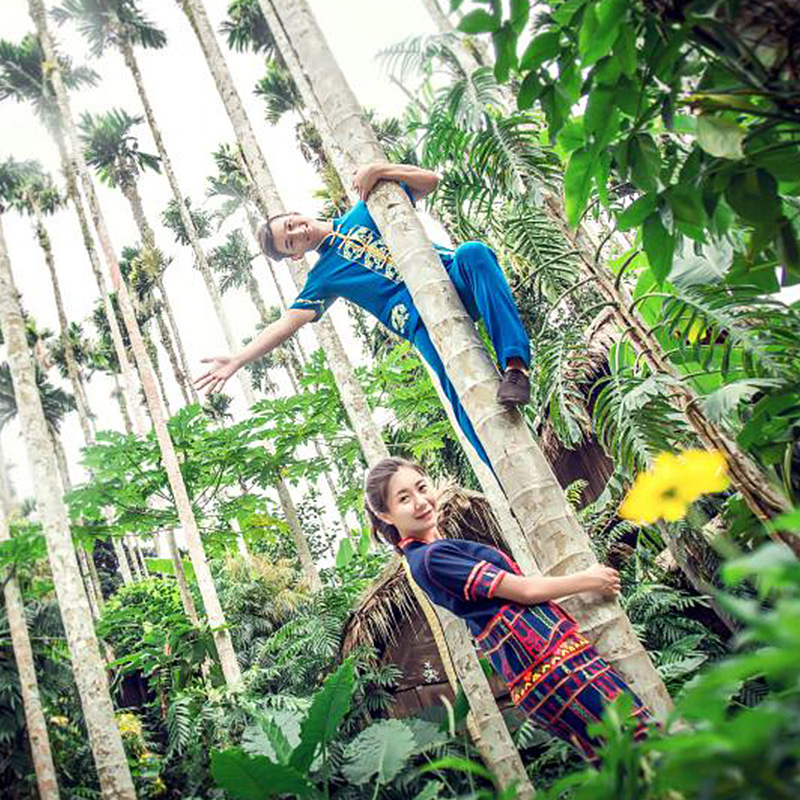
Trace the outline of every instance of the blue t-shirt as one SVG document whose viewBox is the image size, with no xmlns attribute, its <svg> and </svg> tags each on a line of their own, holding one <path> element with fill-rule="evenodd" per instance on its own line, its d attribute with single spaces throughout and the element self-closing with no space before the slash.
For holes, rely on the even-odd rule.
<svg viewBox="0 0 800 800">
<path fill-rule="evenodd" d="M 489 657 L 496 671 L 511 687 L 523 673 L 549 656 L 568 637 L 577 632 L 577 622 L 555 602 L 526 605 L 495 597 L 496 590 L 507 574 L 522 574 L 517 564 L 503 552 L 491 546 L 463 539 L 442 539 L 429 543 L 408 537 L 399 543 L 415 581 L 432 602 L 446 608 L 466 622 L 483 654 Z"/>
<path fill-rule="evenodd" d="M 337 298 L 344 297 L 367 311 L 398 335 L 410 339 L 419 321 L 419 316 L 406 286 L 394 265 L 393 259 L 365 203 L 360 201 L 343 216 L 333 220 L 333 230 L 316 249 L 321 256 L 309 272 L 305 285 L 290 308 L 314 310 L 316 322 Z M 434 245 L 446 268 L 453 260 L 453 250 Z M 408 186 L 401 182 L 402 186 L 413 203 L 414 199 Z"/>
</svg>

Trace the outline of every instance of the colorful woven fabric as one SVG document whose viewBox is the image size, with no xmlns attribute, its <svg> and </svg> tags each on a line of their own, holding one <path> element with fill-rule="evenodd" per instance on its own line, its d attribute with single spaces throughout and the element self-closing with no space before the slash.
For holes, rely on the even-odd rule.
<svg viewBox="0 0 800 800">
<path fill-rule="evenodd" d="M 636 737 L 643 737 L 652 720 L 648 711 L 624 681 L 578 631 L 576 621 L 556 603 L 549 602 L 527 606 L 494 597 L 505 573 L 522 574 L 515 562 L 496 548 L 465 540 L 449 539 L 427 543 L 417 539 L 404 539 L 400 544 L 415 580 L 433 603 L 447 608 L 466 621 L 481 652 L 489 658 L 495 670 L 508 684 L 513 703 L 536 724 L 576 747 L 585 758 L 594 762 L 597 743 L 586 729 L 601 718 L 604 707 L 624 692 L 632 697 L 637 724 Z"/>
</svg>

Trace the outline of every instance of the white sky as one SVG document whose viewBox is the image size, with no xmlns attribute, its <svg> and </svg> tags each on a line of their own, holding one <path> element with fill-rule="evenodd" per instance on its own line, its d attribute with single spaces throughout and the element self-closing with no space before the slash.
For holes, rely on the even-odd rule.
<svg viewBox="0 0 800 800">
<path fill-rule="evenodd" d="M 205 201 L 206 177 L 215 171 L 211 154 L 221 142 L 233 142 L 232 130 L 193 33 L 175 0 L 140 0 L 140 7 L 168 36 L 168 46 L 160 51 L 137 50 L 140 67 L 182 190 L 198 205 Z M 379 50 L 407 37 L 434 32 L 433 24 L 419 0 L 308 0 L 331 47 L 361 103 L 384 116 L 400 113 L 406 100 L 374 58 Z M 173 261 L 164 277 L 190 364 L 199 371 L 201 357 L 228 352 L 201 278 L 192 265 L 191 249 L 175 246 L 171 232 L 158 223 L 171 194 L 165 176 L 147 172 L 138 182 L 146 211 L 155 229 L 158 244 Z M 251 91 L 263 71 L 263 59 L 250 53 L 235 54 L 219 40 L 287 208 L 312 211 L 318 206 L 311 195 L 320 182 L 297 150 L 293 120 L 287 119 L 273 129 L 263 119 L 263 104 Z M 92 58 L 75 28 L 50 24 L 63 52 L 100 73 L 99 85 L 71 96 L 74 117 L 86 110 L 96 114 L 118 106 L 133 114 L 142 114 L 133 82 L 118 52 L 108 51 L 100 61 Z M 28 221 L 8 212 L 3 220 L 15 278 L 24 305 L 40 326 L 59 330 L 47 269 Z M 51 218 L 50 229 L 68 317 L 72 320 L 85 320 L 98 294 L 72 209 Z M 0 158 L 37 159 L 60 180 L 58 151 L 28 107 L 6 101 L 0 105 Z M 116 250 L 139 240 L 132 217 L 122 194 L 96 183 Z M 18 426 L 12 422 L 4 433 L 3 446 L 12 468 L 12 479 L 21 498 L 33 493 Z M 98 375 L 89 384 L 89 399 L 100 428 L 123 428 L 116 402 L 110 399 L 111 382 Z M 33 29 L 25 0 L 1 0 L 0 38 L 17 41 Z M 223 298 L 237 340 L 252 334 L 258 317 L 244 294 L 231 291 Z M 71 414 L 62 431 L 74 482 L 84 478 L 77 465 L 82 438 L 76 414 Z M 159 353 L 173 411 L 179 407 L 180 396 L 164 353 Z M 205 0 L 206 11 L 216 30 L 224 19 L 228 0 Z M 267 302 L 278 303 L 264 264 L 257 272 Z M 156 153 L 146 122 L 136 129 L 142 151 Z M 225 389 L 236 398 L 233 411 L 239 416 L 245 409 L 235 378 Z M 334 320 L 343 333 L 348 324 L 344 308 L 332 309 Z M 218 243 L 234 225 L 228 225 L 208 246 Z M 288 281 L 283 288 L 292 296 Z M 53 369 L 51 379 L 60 382 Z M 49 9 L 59 4 L 49 0 Z"/>
</svg>

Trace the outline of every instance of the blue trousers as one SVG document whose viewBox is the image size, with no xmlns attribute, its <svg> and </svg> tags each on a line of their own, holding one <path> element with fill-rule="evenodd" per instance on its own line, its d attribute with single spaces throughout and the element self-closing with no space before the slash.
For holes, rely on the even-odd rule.
<svg viewBox="0 0 800 800">
<path fill-rule="evenodd" d="M 507 281 L 494 253 L 488 246 L 479 242 L 467 242 L 458 247 L 451 262 L 444 265 L 472 321 L 483 319 L 498 358 L 500 369 L 505 370 L 508 359 L 518 356 L 527 366 L 530 361 L 530 345 Z M 472 443 L 481 459 L 491 467 L 490 462 L 448 376 L 424 324 L 420 321 L 410 340 L 436 374 L 466 438 Z"/>
</svg>

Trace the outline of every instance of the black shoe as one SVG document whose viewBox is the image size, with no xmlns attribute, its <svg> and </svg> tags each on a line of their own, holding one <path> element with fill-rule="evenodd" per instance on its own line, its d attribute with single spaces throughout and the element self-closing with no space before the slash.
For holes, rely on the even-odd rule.
<svg viewBox="0 0 800 800">
<path fill-rule="evenodd" d="M 496 396 L 497 402 L 505 406 L 512 407 L 516 407 L 525 405 L 530 402 L 530 384 L 528 376 L 521 370 L 514 368 L 510 368 L 505 371 Z"/>
</svg>

